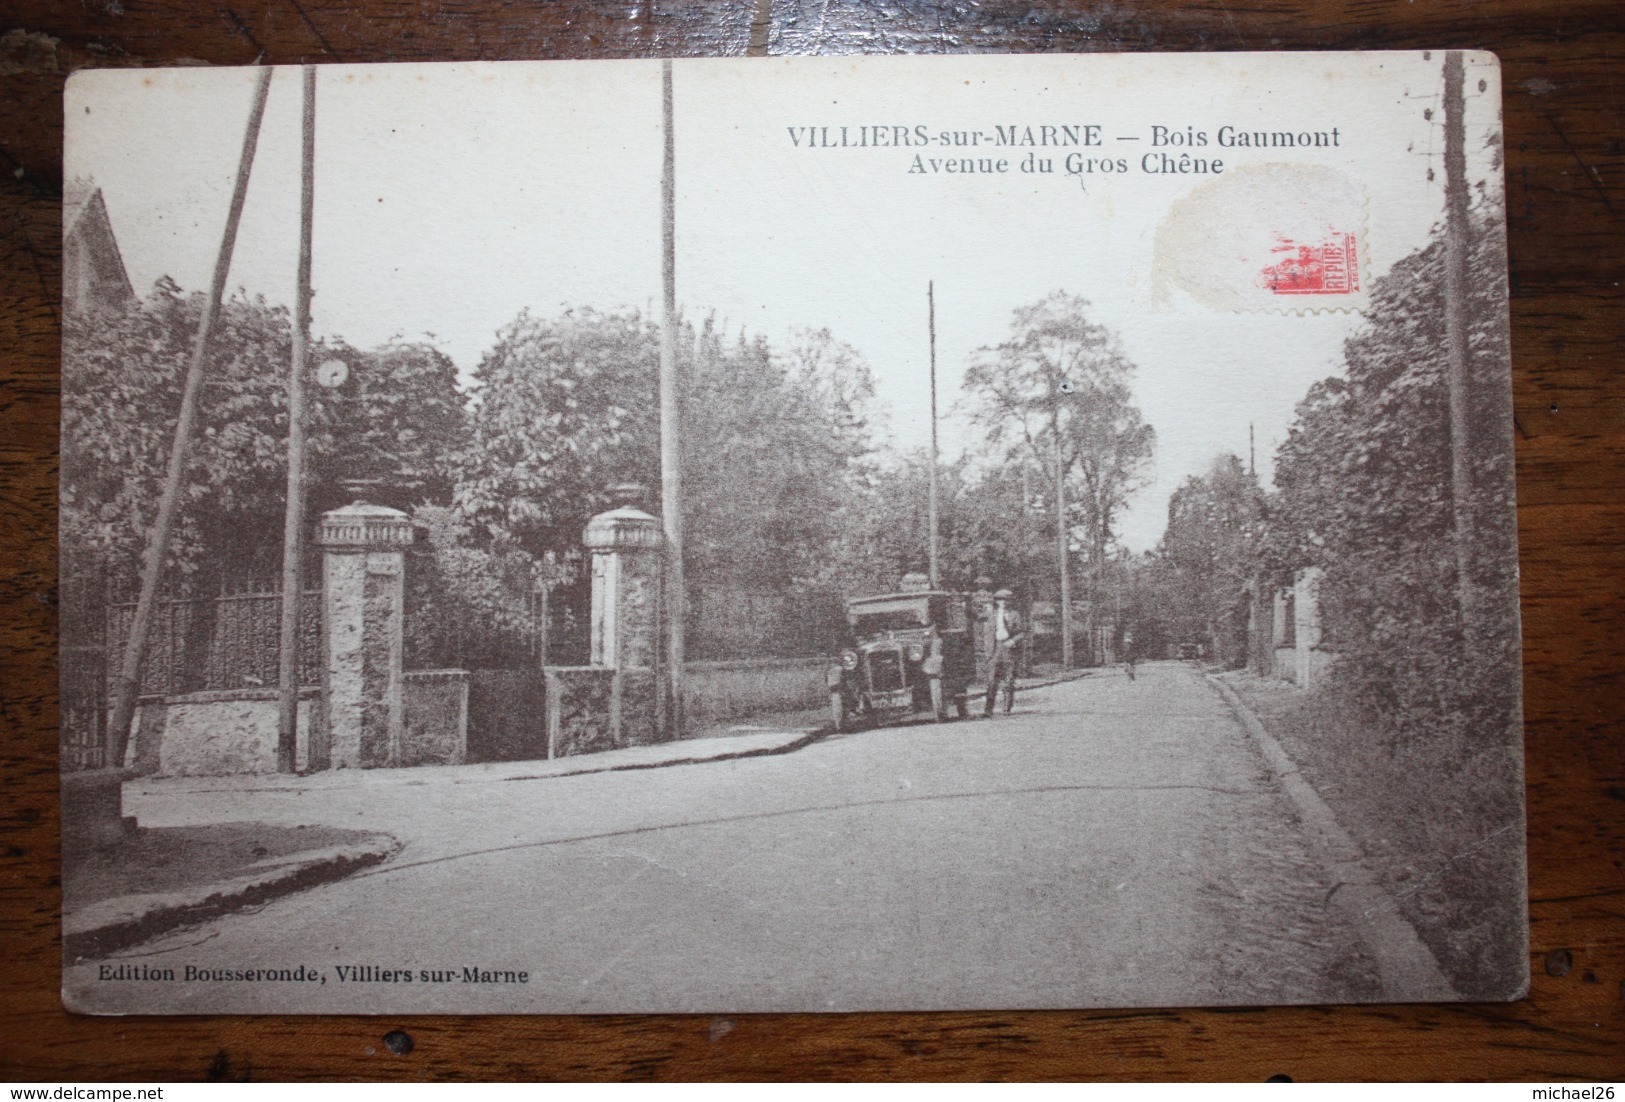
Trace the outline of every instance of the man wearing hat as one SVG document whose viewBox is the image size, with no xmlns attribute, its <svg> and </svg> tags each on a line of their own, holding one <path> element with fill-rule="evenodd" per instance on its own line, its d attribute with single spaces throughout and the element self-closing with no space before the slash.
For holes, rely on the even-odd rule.
<svg viewBox="0 0 1625 1102">
<path fill-rule="evenodd" d="M 1024 636 L 1019 614 L 1009 606 L 1014 593 L 1008 588 L 1002 588 L 994 594 L 994 607 L 991 618 L 991 671 L 988 682 L 984 715 L 993 716 L 996 696 L 1002 684 L 1004 692 L 1004 713 L 1009 714 L 1013 708 L 1016 674 L 1016 647 Z"/>
</svg>

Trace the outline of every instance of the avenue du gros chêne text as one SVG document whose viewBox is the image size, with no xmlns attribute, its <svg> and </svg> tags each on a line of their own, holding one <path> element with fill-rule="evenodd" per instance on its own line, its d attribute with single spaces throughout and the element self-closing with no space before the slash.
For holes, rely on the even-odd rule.
<svg viewBox="0 0 1625 1102">
<path fill-rule="evenodd" d="M 1155 124 L 1137 132 L 1109 133 L 1099 124 L 1014 124 L 968 129 L 940 129 L 925 125 L 811 125 L 786 127 L 793 148 L 812 150 L 904 150 L 907 174 L 948 175 L 1027 173 L 1181 175 L 1222 174 L 1227 161 L 1213 152 L 1222 149 L 1340 148 L 1343 140 L 1339 128 L 1310 130 L 1245 128 L 1226 123 L 1213 129 Z"/>
</svg>

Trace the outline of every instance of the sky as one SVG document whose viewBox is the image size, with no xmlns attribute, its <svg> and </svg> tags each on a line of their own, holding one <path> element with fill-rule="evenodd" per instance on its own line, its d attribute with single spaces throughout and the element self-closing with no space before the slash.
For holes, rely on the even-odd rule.
<svg viewBox="0 0 1625 1102">
<path fill-rule="evenodd" d="M 1144 551 L 1161 536 L 1171 491 L 1226 451 L 1246 458 L 1251 425 L 1262 479 L 1307 387 L 1338 370 L 1342 342 L 1361 321 L 1361 295 L 1280 297 L 1259 289 L 1258 274 L 1281 244 L 1326 230 L 1355 236 L 1363 286 L 1422 243 L 1442 212 L 1441 54 L 694 59 L 674 63 L 678 304 L 784 347 L 800 328 L 828 328 L 872 365 L 890 445 L 908 451 L 929 443 L 927 282 L 934 283 L 943 457 L 981 446 L 959 390 L 974 350 L 1007 339 L 1012 311 L 1060 289 L 1085 297 L 1136 366 L 1134 400 L 1158 435 L 1153 465 L 1119 527 L 1124 545 Z M 468 374 L 521 309 L 545 316 L 572 306 L 658 310 L 660 283 L 661 72 L 658 61 L 324 66 L 318 70 L 313 332 L 365 347 L 396 337 L 433 340 Z M 77 72 L 68 83 L 66 172 L 99 185 L 137 290 L 166 274 L 188 289 L 206 288 L 224 221 L 256 72 L 201 68 Z M 228 287 L 291 303 L 298 232 L 299 71 L 276 70 Z M 1499 78 L 1490 55 L 1468 55 L 1468 133 L 1483 134 L 1498 123 Z M 1336 145 L 1287 149 L 1219 147 L 1221 129 L 1336 135 Z M 1221 173 L 1144 172 L 1141 158 L 1168 155 L 1224 160 Z M 1041 141 L 1048 125 L 1096 146 L 997 146 L 1000 132 Z M 1005 171 L 948 173 L 940 162 L 964 158 Z M 1026 154 L 1050 158 L 1053 173 L 1020 172 Z M 1066 155 L 1096 160 L 1095 171 L 1067 174 Z M 1474 179 L 1487 175 L 1487 158 L 1475 152 Z"/>
</svg>

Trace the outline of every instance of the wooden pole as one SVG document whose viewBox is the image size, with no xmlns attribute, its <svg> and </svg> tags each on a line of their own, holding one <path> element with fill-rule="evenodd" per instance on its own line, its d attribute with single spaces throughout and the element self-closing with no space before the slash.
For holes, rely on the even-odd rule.
<svg viewBox="0 0 1625 1102">
<path fill-rule="evenodd" d="M 928 584 L 933 591 L 939 587 L 939 546 L 938 423 L 937 400 L 936 345 L 934 317 L 934 281 L 928 281 L 928 318 L 929 340 L 931 443 L 931 463 L 929 477 L 928 510 L 929 518 L 929 545 Z"/>
<path fill-rule="evenodd" d="M 1449 390 L 1452 472 L 1452 501 L 1458 597 L 1464 628 L 1470 635 L 1476 625 L 1471 559 L 1471 542 L 1474 537 L 1472 491 L 1470 394 L 1471 390 L 1467 327 L 1468 305 L 1467 273 L 1470 250 L 1469 201 L 1465 164 L 1464 59 L 1460 51 L 1448 51 L 1444 62 L 1444 125 L 1445 209 L 1444 290 L 1447 367 Z"/>
<path fill-rule="evenodd" d="M 310 324 L 315 131 L 315 66 L 303 66 L 302 158 L 300 232 L 291 362 L 287 388 L 289 420 L 287 485 L 283 548 L 279 670 L 279 695 L 277 771 L 290 774 L 295 771 L 297 756 L 297 707 L 302 671 L 299 659 L 300 643 L 304 516 L 304 412 L 303 382 L 307 367 Z"/>
<path fill-rule="evenodd" d="M 1057 547 L 1060 581 L 1059 627 L 1061 634 L 1061 660 L 1063 669 L 1071 669 L 1074 665 L 1070 587 L 1069 552 L 1066 519 L 1065 480 L 1066 471 L 1059 414 L 1061 393 L 1057 383 L 1057 390 L 1054 396 L 1054 414 L 1053 425 L 1055 438 Z"/>
<path fill-rule="evenodd" d="M 666 609 L 668 681 L 671 704 L 667 719 L 669 737 L 681 737 L 683 726 L 683 698 L 685 607 L 681 501 L 681 464 L 678 381 L 676 368 L 675 193 L 672 63 L 663 61 L 662 78 L 664 147 L 662 181 L 662 259 L 663 289 L 660 358 L 660 408 L 663 523 L 666 537 Z"/>
<path fill-rule="evenodd" d="M 1023 457 L 1019 469 L 1021 524 L 1021 540 L 1024 551 L 1021 562 L 1021 571 L 1023 611 L 1027 619 L 1028 629 L 1024 635 L 1022 643 L 1022 657 L 1019 669 L 1024 676 L 1031 667 L 1032 649 L 1034 636 L 1032 611 L 1037 588 L 1032 559 L 1026 552 L 1026 547 L 1037 547 L 1042 537 L 1042 521 L 1035 524 L 1032 503 L 1031 472 L 1027 460 Z"/>
<path fill-rule="evenodd" d="M 147 635 L 159 587 L 193 431 L 206 356 L 216 323 L 231 260 L 273 71 L 266 67 L 260 74 L 244 136 L 235 185 L 209 291 L 204 307 L 188 368 L 163 491 L 145 551 L 140 594 L 117 679 L 114 705 L 110 726 L 116 745 L 115 766 L 123 763 L 138 694 Z"/>
</svg>

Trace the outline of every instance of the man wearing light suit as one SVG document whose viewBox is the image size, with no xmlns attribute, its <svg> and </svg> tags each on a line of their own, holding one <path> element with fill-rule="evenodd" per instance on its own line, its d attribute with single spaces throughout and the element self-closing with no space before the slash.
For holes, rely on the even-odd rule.
<svg viewBox="0 0 1625 1102">
<path fill-rule="evenodd" d="M 984 715 L 990 717 L 994 714 L 995 700 L 1001 685 L 1004 691 L 1004 711 L 1007 715 L 1012 711 L 1015 687 L 1017 658 L 1016 648 L 1024 636 L 1020 615 L 1009 606 L 1013 593 L 1009 588 L 1002 588 L 995 595 L 989 634 L 992 650 L 991 672 L 988 681 Z"/>
</svg>

